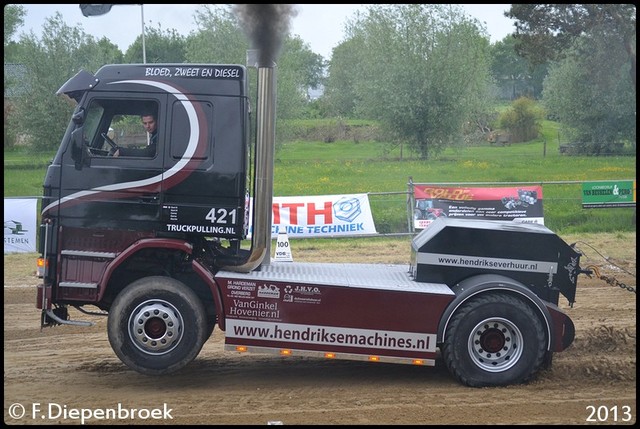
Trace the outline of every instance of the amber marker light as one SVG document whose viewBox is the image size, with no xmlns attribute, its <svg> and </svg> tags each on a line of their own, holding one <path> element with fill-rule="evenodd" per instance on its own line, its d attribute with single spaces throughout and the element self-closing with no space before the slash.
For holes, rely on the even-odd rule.
<svg viewBox="0 0 640 429">
<path fill-rule="evenodd" d="M 288 349 L 282 349 L 280 352 L 281 355 L 288 356 L 292 354 L 292 351 Z"/>
<path fill-rule="evenodd" d="M 424 361 L 420 359 L 415 359 L 411 362 L 415 365 L 424 365 Z"/>
<path fill-rule="evenodd" d="M 328 352 L 324 354 L 325 358 L 329 358 L 332 359 L 336 357 L 335 353 Z"/>
<path fill-rule="evenodd" d="M 236 346 L 236 351 L 241 352 L 247 352 L 247 350 L 248 350 L 246 346 Z"/>
<path fill-rule="evenodd" d="M 48 262 L 49 261 L 44 258 L 37 258 L 37 276 L 40 278 L 44 277 L 46 273 L 46 269 L 48 266 Z"/>
<path fill-rule="evenodd" d="M 380 357 L 376 356 L 369 356 L 368 360 L 374 362 L 378 362 L 380 361 Z"/>
</svg>

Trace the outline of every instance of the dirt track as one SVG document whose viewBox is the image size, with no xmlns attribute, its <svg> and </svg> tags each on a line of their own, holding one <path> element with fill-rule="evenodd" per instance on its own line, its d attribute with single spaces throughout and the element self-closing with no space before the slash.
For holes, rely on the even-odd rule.
<svg viewBox="0 0 640 429">
<path fill-rule="evenodd" d="M 633 424 L 636 420 L 636 294 L 617 285 L 609 285 L 601 279 L 580 276 L 575 306 L 570 309 L 562 296 L 560 305 L 576 324 L 576 340 L 569 349 L 554 356 L 553 366 L 527 385 L 477 389 L 462 386 L 453 379 L 442 365 L 424 367 L 291 357 L 244 355 L 223 351 L 223 333 L 217 329 L 195 361 L 179 374 L 156 378 L 143 376 L 129 370 L 117 358 L 110 348 L 106 332 L 106 318 L 92 317 L 97 324 L 90 328 L 64 326 L 39 330 L 39 312 L 34 308 L 36 277 L 7 280 L 8 259 L 5 254 L 4 318 L 4 422 L 10 424 L 79 424 L 81 409 L 91 410 L 94 416 L 84 422 L 95 424 L 131 423 L 136 424 L 267 424 L 274 421 L 286 424 Z M 603 263 L 597 254 L 585 248 L 591 259 L 583 257 L 582 267 L 595 262 L 610 276 L 636 290 L 635 232 L 630 243 L 628 234 L 621 243 L 604 241 L 614 255 L 628 248 L 623 259 L 616 255 L 616 266 Z M 96 418 L 101 409 L 119 409 L 121 419 Z M 149 412 L 166 409 L 170 418 L 152 420 Z M 294 258 L 311 261 L 310 252 L 294 249 Z M 134 419 L 127 418 L 125 410 L 136 409 Z M 85 319 L 89 318 L 73 310 L 72 317 Z M 24 409 L 24 416 L 15 418 Z"/>
</svg>

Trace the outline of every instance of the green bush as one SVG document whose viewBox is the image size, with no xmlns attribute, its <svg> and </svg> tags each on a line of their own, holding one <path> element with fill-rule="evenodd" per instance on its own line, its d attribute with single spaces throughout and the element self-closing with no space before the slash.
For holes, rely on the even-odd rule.
<svg viewBox="0 0 640 429">
<path fill-rule="evenodd" d="M 500 128 L 507 131 L 510 136 L 509 141 L 513 143 L 529 141 L 537 138 L 541 130 L 541 122 L 545 117 L 544 112 L 533 99 L 525 97 L 520 97 L 513 102 L 509 108 L 501 113 L 498 120 Z"/>
</svg>

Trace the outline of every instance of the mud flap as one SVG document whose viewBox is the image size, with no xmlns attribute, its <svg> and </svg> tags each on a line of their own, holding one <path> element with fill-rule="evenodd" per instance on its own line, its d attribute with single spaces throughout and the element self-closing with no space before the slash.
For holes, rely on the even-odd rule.
<svg viewBox="0 0 640 429">
<path fill-rule="evenodd" d="M 569 317 L 566 317 L 563 325 L 562 346 L 563 350 L 569 347 L 572 343 L 575 337 L 575 325 Z"/>
</svg>

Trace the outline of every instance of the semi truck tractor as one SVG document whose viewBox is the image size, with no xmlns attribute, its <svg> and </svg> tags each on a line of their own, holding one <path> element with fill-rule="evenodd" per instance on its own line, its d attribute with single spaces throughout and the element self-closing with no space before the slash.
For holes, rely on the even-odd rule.
<svg viewBox="0 0 640 429">
<path fill-rule="evenodd" d="M 498 221 L 464 220 L 440 217 L 411 239 L 411 259 L 404 265 L 340 263 L 279 262 L 271 260 L 276 63 L 258 60 L 248 65 L 187 64 L 135 64 L 102 66 L 95 74 L 80 70 L 57 91 L 77 103 L 61 144 L 45 175 L 38 246 L 41 283 L 37 288 L 37 308 L 41 309 L 41 326 L 91 324 L 83 314 L 105 314 L 109 342 L 118 358 L 131 369 L 151 376 L 175 373 L 195 359 L 215 328 L 224 332 L 224 349 L 232 353 L 255 353 L 431 366 L 441 359 L 455 379 L 467 386 L 499 386 L 526 382 L 551 364 L 553 354 L 567 349 L 574 339 L 574 324 L 558 305 L 561 294 L 571 305 L 575 299 L 580 253 L 543 225 Z M 114 156 L 121 147 L 145 147 L 146 141 L 139 118 L 152 112 L 157 122 L 157 149 L 149 155 Z"/>
</svg>

